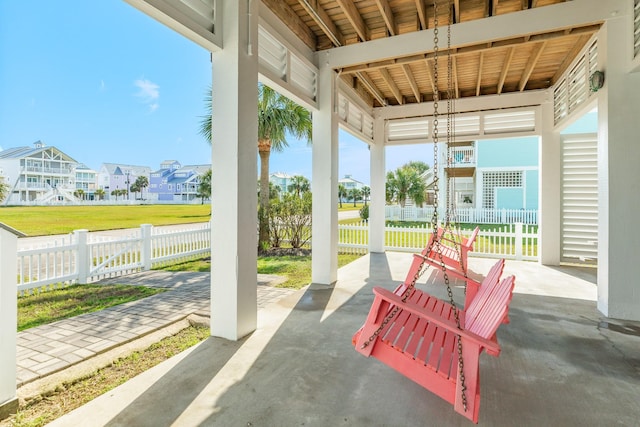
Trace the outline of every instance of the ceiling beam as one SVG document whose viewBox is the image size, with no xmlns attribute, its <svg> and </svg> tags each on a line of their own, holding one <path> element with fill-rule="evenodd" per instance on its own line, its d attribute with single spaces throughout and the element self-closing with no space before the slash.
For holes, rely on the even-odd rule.
<svg viewBox="0 0 640 427">
<path fill-rule="evenodd" d="M 491 15 L 492 16 L 497 16 L 497 9 L 499 0 L 493 0 Z"/>
<path fill-rule="evenodd" d="M 365 72 L 359 72 L 355 75 L 360 81 L 362 85 L 382 106 L 386 106 L 388 103 L 386 99 L 382 93 L 378 90 L 375 84 L 369 77 Z"/>
<path fill-rule="evenodd" d="M 383 79 L 395 97 L 399 104 L 404 104 L 404 99 L 399 89 L 395 83 L 393 78 L 390 74 L 387 69 L 380 69 L 379 71 Z"/>
<path fill-rule="evenodd" d="M 455 0 L 453 1 L 454 15 L 454 24 L 456 23 L 460 23 L 460 0 Z"/>
<path fill-rule="evenodd" d="M 369 38 L 368 34 L 368 30 L 357 8 L 352 0 L 336 0 L 336 1 L 345 14 L 347 18 L 351 24 L 362 41 L 367 41 Z"/>
<path fill-rule="evenodd" d="M 496 40 L 512 39 L 530 34 L 540 34 L 558 31 L 559 29 L 572 28 L 600 23 L 619 15 L 619 11 L 627 10 L 627 0 L 581 0 L 579 1 L 570 1 L 489 18 L 467 21 L 457 24 L 452 34 L 451 47 L 460 47 L 483 44 Z M 390 58 L 411 56 L 433 50 L 433 28 L 349 45 L 331 49 L 316 54 L 332 68 L 344 68 L 358 64 L 369 63 Z M 611 14 L 618 10 L 618 15 Z"/>
<path fill-rule="evenodd" d="M 533 51 L 529 57 L 529 59 L 519 83 L 518 89 L 522 92 L 526 86 L 527 83 L 548 41 L 543 41 L 536 46 Z"/>
<path fill-rule="evenodd" d="M 435 84 L 435 80 L 433 71 L 434 67 L 433 60 L 429 59 L 426 59 L 425 61 L 427 72 L 428 77 L 432 88 L 432 93 L 437 93 L 438 89 Z"/>
<path fill-rule="evenodd" d="M 391 36 L 397 35 L 396 25 L 394 16 L 387 0 L 376 0 L 376 3 L 384 20 L 387 27 L 388 31 Z"/>
<path fill-rule="evenodd" d="M 480 94 L 481 85 L 482 73 L 484 58 L 484 52 L 480 52 L 480 58 L 479 62 L 477 79 L 476 90 L 476 96 L 479 96 Z"/>
<path fill-rule="evenodd" d="M 416 102 L 422 102 L 420 91 L 412 71 L 409 65 L 405 64 L 401 67 L 407 80 L 416 99 Z"/>
<path fill-rule="evenodd" d="M 457 69 L 457 59 L 454 55 L 454 57 L 452 57 L 452 75 L 454 86 L 455 99 L 459 99 L 460 97 L 459 82 L 458 78 Z"/>
<path fill-rule="evenodd" d="M 422 30 L 426 30 L 428 27 L 428 22 L 426 9 L 425 0 L 415 0 L 418 17 L 420 24 Z"/>
<path fill-rule="evenodd" d="M 497 88 L 497 94 L 501 94 L 508 71 L 515 51 L 515 47 L 510 47 L 507 53 L 507 56 L 503 65 Z"/>
<path fill-rule="evenodd" d="M 331 41 L 336 47 L 342 46 L 345 44 L 343 36 L 340 31 L 335 25 L 324 9 L 315 0 L 313 6 L 309 0 L 298 0 L 300 4 L 321 29 L 323 32 Z M 269 0 L 269 2 L 282 3 L 286 4 L 287 3 L 277 0 Z"/>
<path fill-rule="evenodd" d="M 570 37 L 577 38 L 586 35 L 590 36 L 599 30 L 599 25 L 587 26 L 589 27 L 578 28 L 568 33 L 562 31 L 545 34 L 540 34 L 526 38 L 522 37 L 493 43 L 486 43 L 478 44 L 461 48 L 453 48 L 451 55 L 455 57 L 483 52 L 503 48 L 510 48 L 514 47 L 519 48 L 528 44 L 541 42 L 547 40 L 557 39 Z M 377 62 L 342 68 L 342 73 L 351 73 L 364 70 L 373 70 L 385 67 L 404 64 L 409 64 L 422 61 L 426 58 L 434 57 L 432 53 L 423 53 L 412 56 L 394 59 L 388 59 Z M 443 49 L 439 51 L 441 55 L 446 55 L 447 51 Z"/>
</svg>

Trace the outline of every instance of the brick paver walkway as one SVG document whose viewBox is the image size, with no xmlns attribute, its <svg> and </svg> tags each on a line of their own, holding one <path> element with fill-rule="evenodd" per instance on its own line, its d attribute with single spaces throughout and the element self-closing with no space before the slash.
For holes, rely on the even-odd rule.
<svg viewBox="0 0 640 427">
<path fill-rule="evenodd" d="M 149 271 L 117 278 L 104 280 L 100 283 L 123 283 L 170 289 L 163 293 L 96 312 L 82 315 L 26 330 L 17 334 L 17 385 L 20 386 L 36 379 L 66 368 L 85 359 L 106 351 L 171 324 L 191 314 L 209 315 L 210 307 L 210 273 L 181 272 Z M 272 287 L 284 278 L 270 275 L 258 275 L 258 307 L 261 308 L 294 292 L 294 290 Z"/>
</svg>

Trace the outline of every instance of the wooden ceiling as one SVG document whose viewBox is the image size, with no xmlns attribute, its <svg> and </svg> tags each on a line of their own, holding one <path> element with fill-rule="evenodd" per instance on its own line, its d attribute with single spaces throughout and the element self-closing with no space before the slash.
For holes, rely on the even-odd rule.
<svg viewBox="0 0 640 427">
<path fill-rule="evenodd" d="M 451 49 L 449 60 L 447 45 L 447 25 L 451 20 L 453 24 L 562 3 L 568 0 L 437 0 L 437 14 L 439 30 L 438 84 L 435 88 L 434 52 L 426 51 L 419 55 L 386 59 L 375 63 L 361 64 L 340 70 L 340 77 L 364 96 L 372 106 L 393 105 L 432 101 L 437 90 L 443 100 L 448 90 L 454 98 L 468 97 L 549 88 L 553 85 L 601 24 L 562 29 L 552 32 L 536 34 Z M 421 30 L 434 28 L 434 1 L 429 0 L 262 0 L 312 50 L 317 51 Z M 451 85 L 446 79 L 451 74 Z M 455 33 L 455 24 L 450 30 Z"/>
</svg>

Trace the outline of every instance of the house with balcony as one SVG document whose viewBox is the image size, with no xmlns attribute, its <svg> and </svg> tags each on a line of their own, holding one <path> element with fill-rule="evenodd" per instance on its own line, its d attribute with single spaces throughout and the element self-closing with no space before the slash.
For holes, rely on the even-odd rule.
<svg viewBox="0 0 640 427">
<path fill-rule="evenodd" d="M 83 196 L 79 197 L 83 200 L 95 200 L 95 191 L 97 188 L 97 180 L 98 172 L 90 168 L 84 164 L 78 164 L 75 170 L 75 192 L 77 195 L 80 191 Z"/>
<path fill-rule="evenodd" d="M 117 197 L 111 193 L 115 190 L 125 190 L 127 194 L 124 199 L 131 199 L 130 190 L 131 185 L 135 182 L 138 177 L 143 176 L 149 178 L 151 172 L 151 168 L 147 166 L 130 165 L 111 163 L 103 163 L 98 173 L 98 187 L 105 191 L 105 199 L 109 200 Z"/>
<path fill-rule="evenodd" d="M 182 166 L 178 161 L 172 160 L 168 160 L 161 163 L 160 169 L 155 171 L 150 174 L 149 187 L 148 192 L 149 198 L 160 201 L 185 202 L 189 202 L 198 198 L 198 191 L 201 177 L 211 168 L 210 165 L 190 165 Z"/>
<path fill-rule="evenodd" d="M 272 173 L 269 177 L 269 181 L 280 189 L 280 194 L 284 194 L 284 193 L 288 192 L 288 188 L 291 183 L 293 176 L 283 172 Z"/>
<path fill-rule="evenodd" d="M 76 200 L 73 194 L 76 188 L 76 169 L 78 162 L 54 146 L 47 146 L 43 141 L 37 141 L 31 146 L 15 147 L 0 151 L 0 168 L 3 172 L 5 183 L 9 185 L 10 191 L 4 204 L 13 204 L 29 203 L 40 204 L 66 202 L 72 202 Z"/>
<path fill-rule="evenodd" d="M 457 207 L 463 207 L 487 209 L 512 209 L 537 210 L 539 190 L 538 181 L 539 165 L 539 142 L 537 137 L 495 139 L 458 142 L 449 147 L 449 155 L 443 150 L 440 155 L 443 175 L 452 179 L 452 189 L 455 193 L 454 200 Z"/>
</svg>

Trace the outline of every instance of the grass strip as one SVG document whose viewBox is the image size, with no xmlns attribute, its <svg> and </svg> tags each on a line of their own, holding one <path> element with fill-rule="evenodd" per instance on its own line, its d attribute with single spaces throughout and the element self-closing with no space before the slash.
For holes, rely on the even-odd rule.
<svg viewBox="0 0 640 427">
<path fill-rule="evenodd" d="M 192 326 L 184 329 L 175 335 L 164 339 L 142 351 L 137 351 L 126 357 L 118 359 L 108 366 L 98 370 L 88 376 L 63 384 L 54 391 L 28 402 L 20 407 L 18 413 L 0 422 L 0 427 L 40 427 L 96 398 L 141 373 L 204 340 L 209 336 L 209 328 Z"/>
<path fill-rule="evenodd" d="M 144 298 L 164 291 L 164 289 L 151 288 L 142 286 L 120 285 L 84 285 L 80 284 L 53 290 L 34 293 L 18 297 L 18 332 L 27 329 L 87 313 L 98 311 L 113 306 Z"/>
</svg>

